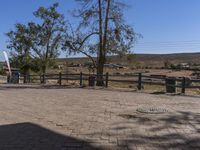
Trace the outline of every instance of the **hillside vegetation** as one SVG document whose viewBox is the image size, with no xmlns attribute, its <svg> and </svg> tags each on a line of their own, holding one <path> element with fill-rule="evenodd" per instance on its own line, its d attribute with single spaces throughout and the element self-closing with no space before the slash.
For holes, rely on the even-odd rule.
<svg viewBox="0 0 200 150">
<path fill-rule="evenodd" d="M 139 65 L 143 67 L 153 67 L 151 68 L 158 67 L 164 67 L 166 62 L 167 62 L 170 64 L 186 63 L 193 64 L 200 64 L 200 53 L 179 53 L 175 54 L 135 54 L 131 63 L 133 64 L 131 65 Z M 89 59 L 84 57 L 81 57 L 77 58 L 61 58 L 57 59 L 57 64 L 61 65 L 62 64 L 68 63 L 69 65 L 70 63 L 77 64 L 83 64 L 89 62 Z M 130 63 L 127 58 L 127 55 L 122 57 L 117 56 L 113 56 L 107 57 L 107 63 L 112 63 L 126 65 L 130 65 Z"/>
</svg>

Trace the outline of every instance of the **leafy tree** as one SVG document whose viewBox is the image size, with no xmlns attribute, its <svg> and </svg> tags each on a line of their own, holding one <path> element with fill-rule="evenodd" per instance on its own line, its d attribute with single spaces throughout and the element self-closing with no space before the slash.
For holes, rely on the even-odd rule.
<svg viewBox="0 0 200 150">
<path fill-rule="evenodd" d="M 79 9 L 75 9 L 73 15 L 79 19 L 79 23 L 78 27 L 74 30 L 72 29 L 70 33 L 68 32 L 66 36 L 66 40 L 63 49 L 67 50 L 71 53 L 81 53 L 85 55 L 91 59 L 97 71 L 97 74 L 102 75 L 104 72 L 104 65 L 106 61 L 106 56 L 115 54 L 122 55 L 129 52 L 135 40 L 137 35 L 134 31 L 132 27 L 126 24 L 123 18 L 123 10 L 126 6 L 124 3 L 118 0 L 76 0 L 80 5 Z M 102 76 L 99 76 L 97 82 L 98 87 L 103 85 Z M 97 56 L 97 61 L 93 60 L 93 56 Z"/>
<path fill-rule="evenodd" d="M 35 34 L 34 33 L 33 44 L 33 50 L 35 58 L 37 58 L 38 62 L 37 62 L 40 67 L 40 69 L 42 73 L 46 73 L 46 69 L 51 65 L 55 58 L 59 56 L 59 52 L 63 38 L 66 28 L 64 18 L 64 16 L 58 12 L 57 11 L 58 3 L 54 4 L 48 8 L 41 7 L 35 12 L 34 13 L 35 18 L 39 18 L 41 23 L 39 24 L 32 23 L 31 26 Z"/>
<path fill-rule="evenodd" d="M 44 73 L 46 72 L 47 67 L 53 65 L 54 60 L 59 54 L 60 47 L 63 40 L 63 35 L 65 34 L 66 28 L 64 19 L 63 15 L 57 12 L 58 2 L 48 8 L 40 7 L 37 11 L 33 13 L 35 17 L 40 19 L 39 23 L 29 22 L 27 26 L 19 23 L 15 25 L 15 30 L 7 33 L 7 35 L 9 38 L 8 44 L 8 48 L 15 51 L 11 51 L 12 60 L 12 64 L 18 67 L 22 70 L 24 74 L 28 74 L 30 70 L 38 71 L 38 69 Z"/>
<path fill-rule="evenodd" d="M 24 75 L 28 75 L 30 70 L 31 69 L 33 64 L 32 61 L 31 51 L 32 43 L 32 36 L 30 30 L 30 29 L 28 26 L 18 23 L 15 25 L 15 29 L 5 34 L 9 37 L 7 49 L 8 48 L 12 50 L 10 54 L 11 54 L 11 62 L 12 66 L 19 68 L 21 68 L 20 69 Z M 25 81 L 26 83 L 26 79 L 25 77 Z"/>
</svg>

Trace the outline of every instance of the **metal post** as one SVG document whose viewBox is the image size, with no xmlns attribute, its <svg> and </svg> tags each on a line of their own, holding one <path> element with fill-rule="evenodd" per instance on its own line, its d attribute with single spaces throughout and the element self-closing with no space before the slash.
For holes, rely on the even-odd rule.
<svg viewBox="0 0 200 150">
<path fill-rule="evenodd" d="M 185 94 L 186 82 L 186 78 L 184 76 L 182 79 L 182 94 Z"/>
</svg>

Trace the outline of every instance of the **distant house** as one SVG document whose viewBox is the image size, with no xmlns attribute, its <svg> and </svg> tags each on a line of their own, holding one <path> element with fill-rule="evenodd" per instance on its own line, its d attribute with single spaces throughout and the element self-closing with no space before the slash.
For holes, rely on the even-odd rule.
<svg viewBox="0 0 200 150">
<path fill-rule="evenodd" d="M 189 69 L 190 67 L 191 66 L 187 63 L 180 63 L 180 68 L 183 69 Z"/>
<path fill-rule="evenodd" d="M 58 65 L 58 69 L 63 69 L 64 67 L 64 65 Z"/>
<path fill-rule="evenodd" d="M 68 67 L 81 67 L 81 64 L 69 64 Z"/>
<path fill-rule="evenodd" d="M 104 64 L 104 67 L 110 68 L 114 68 L 113 64 Z"/>
<path fill-rule="evenodd" d="M 117 64 L 104 64 L 104 67 L 111 68 L 120 69 L 122 69 L 127 68 L 125 66 Z"/>
<path fill-rule="evenodd" d="M 191 65 L 190 67 L 189 63 L 181 63 L 177 64 L 172 64 L 171 67 L 173 69 L 190 69 Z"/>
<path fill-rule="evenodd" d="M 200 71 L 195 71 L 192 75 L 196 77 L 198 79 L 200 79 Z"/>
</svg>

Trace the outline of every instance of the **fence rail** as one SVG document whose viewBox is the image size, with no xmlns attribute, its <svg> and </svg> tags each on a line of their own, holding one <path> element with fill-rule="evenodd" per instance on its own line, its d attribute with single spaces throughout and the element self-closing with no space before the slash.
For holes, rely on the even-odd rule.
<svg viewBox="0 0 200 150">
<path fill-rule="evenodd" d="M 72 73 L 68 74 L 64 73 L 52 74 L 32 75 L 24 76 L 22 75 L 19 79 L 23 81 L 25 83 L 30 83 L 34 81 L 38 81 L 42 84 L 44 84 L 49 80 L 57 80 L 58 85 L 62 85 L 64 80 L 65 81 L 71 81 L 69 80 L 78 81 L 81 87 L 83 85 L 83 81 L 89 81 L 89 85 L 92 82 L 96 82 L 101 79 L 104 83 L 104 87 L 108 87 L 110 82 L 123 83 L 136 84 L 138 89 L 138 90 L 142 90 L 144 84 L 166 86 L 166 90 L 168 88 L 179 88 L 181 89 L 181 93 L 185 93 L 186 89 L 200 89 L 200 80 L 196 79 L 190 79 L 183 77 L 176 78 L 166 77 L 153 76 L 149 75 L 144 75 L 141 73 L 134 74 L 130 75 L 110 75 L 107 73 L 103 75 L 87 74 L 80 72 L 82 73 Z M 174 80 L 173 84 L 168 82 L 169 79 Z"/>
</svg>

